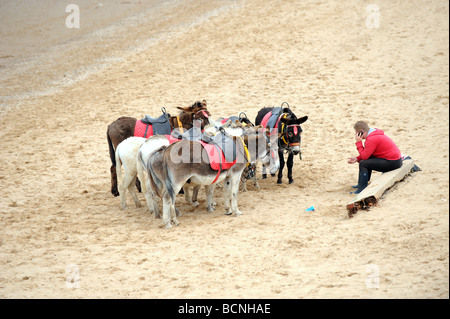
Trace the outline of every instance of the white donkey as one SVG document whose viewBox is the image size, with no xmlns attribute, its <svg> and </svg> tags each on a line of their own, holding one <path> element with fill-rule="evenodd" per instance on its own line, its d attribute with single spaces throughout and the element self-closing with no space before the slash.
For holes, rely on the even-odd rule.
<svg viewBox="0 0 450 319">
<path fill-rule="evenodd" d="M 135 203 L 136 207 L 140 207 L 142 206 L 137 196 L 134 186 L 137 174 L 136 161 L 136 157 L 139 147 L 144 143 L 146 139 L 141 137 L 129 137 L 123 141 L 117 146 L 115 154 L 116 162 L 116 172 L 118 180 L 118 189 L 120 197 L 120 206 L 123 210 L 127 208 L 126 199 L 126 191 L 128 189 Z M 141 186 L 142 191 L 145 191 L 145 183 L 142 181 Z M 124 178 L 122 174 L 122 165 L 124 169 Z M 139 180 L 144 181 L 140 175 Z"/>
<path fill-rule="evenodd" d="M 151 137 L 148 139 L 140 137 L 130 137 L 123 141 L 117 146 L 115 155 L 116 157 L 116 172 L 118 179 L 118 188 L 120 196 L 121 208 L 125 209 L 127 208 L 126 199 L 126 192 L 128 189 L 137 207 L 142 207 L 141 203 L 138 198 L 134 186 L 137 176 L 141 182 L 141 191 L 145 194 L 148 208 L 150 212 L 154 211 L 151 195 L 148 191 L 150 186 L 148 180 L 145 167 L 143 168 L 139 159 L 138 155 L 147 160 L 151 153 L 162 146 L 168 146 L 169 142 L 165 136 L 160 136 L 156 135 Z M 124 173 L 122 176 L 122 167 L 123 166 Z"/>
</svg>

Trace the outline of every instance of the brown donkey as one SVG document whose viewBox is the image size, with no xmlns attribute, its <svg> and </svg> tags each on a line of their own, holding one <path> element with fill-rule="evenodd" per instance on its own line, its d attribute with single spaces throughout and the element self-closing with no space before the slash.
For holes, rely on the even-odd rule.
<svg viewBox="0 0 450 319">
<path fill-rule="evenodd" d="M 167 147 L 162 147 L 153 153 L 147 163 L 147 170 L 153 191 L 163 200 L 163 221 L 166 229 L 178 224 L 175 212 L 175 200 L 178 193 L 188 180 L 195 185 L 207 185 L 207 205 L 211 206 L 214 186 L 216 182 L 224 181 L 224 193 L 226 214 L 235 213 L 237 217 L 243 213 L 238 208 L 238 194 L 241 175 L 248 162 L 257 160 L 275 165 L 271 159 L 270 143 L 269 138 L 265 132 L 258 131 L 252 134 L 243 137 L 229 136 L 234 142 L 234 149 L 235 159 L 232 165 L 226 167 L 226 159 L 220 163 L 227 169 L 212 169 L 213 164 L 209 156 L 210 151 L 201 143 L 197 141 L 182 140 L 174 143 Z"/>
<path fill-rule="evenodd" d="M 107 129 L 107 139 L 109 147 L 109 152 L 112 164 L 110 169 L 111 175 L 111 193 L 115 196 L 119 196 L 117 185 L 116 165 L 115 158 L 115 150 L 120 143 L 129 137 L 134 136 L 136 123 L 138 119 L 131 117 L 121 117 L 109 125 Z M 206 99 L 201 102 L 199 100 L 189 107 L 176 107 L 182 111 L 178 116 L 172 116 L 168 119 L 172 130 L 175 128 L 179 128 L 181 124 L 183 129 L 187 130 L 193 127 L 193 120 L 200 120 L 202 129 L 203 129 L 205 125 L 209 124 L 209 118 L 210 114 L 207 108 Z M 138 181 L 136 183 L 140 192 L 140 185 Z"/>
</svg>

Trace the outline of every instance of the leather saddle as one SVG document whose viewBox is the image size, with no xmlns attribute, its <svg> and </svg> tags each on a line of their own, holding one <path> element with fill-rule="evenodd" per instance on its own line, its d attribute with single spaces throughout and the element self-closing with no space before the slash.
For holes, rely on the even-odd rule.
<svg viewBox="0 0 450 319">
<path fill-rule="evenodd" d="M 170 134 L 172 129 L 171 128 L 170 121 L 169 123 L 170 114 L 164 112 L 162 115 L 157 118 L 154 118 L 147 115 L 145 115 L 145 118 L 141 119 L 142 123 L 147 125 L 152 125 L 154 135 L 166 135 Z"/>
</svg>

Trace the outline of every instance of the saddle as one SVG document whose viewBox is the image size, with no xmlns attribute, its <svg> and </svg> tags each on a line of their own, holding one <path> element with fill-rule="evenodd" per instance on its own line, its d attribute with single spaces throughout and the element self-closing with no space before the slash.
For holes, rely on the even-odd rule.
<svg viewBox="0 0 450 319">
<path fill-rule="evenodd" d="M 233 138 L 224 131 L 221 131 L 215 135 L 204 134 L 199 128 L 194 126 L 194 127 L 183 133 L 182 133 L 176 129 L 172 131 L 171 137 L 180 140 L 186 140 L 200 142 L 207 153 L 210 163 L 211 168 L 218 171 L 228 169 L 236 163 L 237 155 L 237 151 L 236 144 Z"/>
<path fill-rule="evenodd" d="M 271 130 L 275 128 L 277 128 L 280 115 L 282 114 L 282 108 L 280 107 L 274 107 L 273 110 L 265 115 L 261 123 L 261 125 L 265 128 L 270 128 Z"/>
<path fill-rule="evenodd" d="M 134 136 L 138 136 L 147 138 L 153 135 L 166 135 L 170 134 L 172 129 L 169 120 L 170 114 L 163 112 L 163 114 L 157 118 L 154 118 L 147 115 L 142 119 L 140 121 L 136 121 L 135 130 Z"/>
</svg>

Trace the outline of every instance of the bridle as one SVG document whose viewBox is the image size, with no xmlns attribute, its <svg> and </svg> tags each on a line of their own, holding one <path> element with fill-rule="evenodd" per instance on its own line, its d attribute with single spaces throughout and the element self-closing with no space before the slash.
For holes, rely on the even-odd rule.
<svg viewBox="0 0 450 319">
<path fill-rule="evenodd" d="M 300 143 L 301 137 L 300 133 L 302 132 L 300 125 L 301 124 L 292 124 L 286 125 L 285 123 L 281 123 L 280 131 L 281 135 L 279 138 L 279 146 L 280 150 L 284 150 L 287 154 L 288 153 L 292 152 L 292 148 L 297 146 L 300 147 Z M 289 131 L 288 129 L 290 128 L 293 127 L 293 132 L 294 136 L 298 135 L 300 140 L 298 141 L 300 142 L 290 142 L 289 135 Z M 282 116 L 286 117 L 288 115 L 286 114 L 281 116 L 280 115 L 280 120 Z M 281 141 L 286 146 L 281 145 Z"/>
<path fill-rule="evenodd" d="M 204 118 L 208 119 L 209 117 L 208 113 L 204 110 L 206 109 L 201 109 L 192 114 L 193 115 L 192 122 L 194 126 L 194 124 L 196 120 L 202 122 L 205 120 Z M 203 119 L 200 115 L 200 118 L 197 118 L 197 114 L 200 113 L 204 117 Z M 204 123 L 205 126 L 208 123 Z M 201 127 L 201 124 L 200 125 Z"/>
<path fill-rule="evenodd" d="M 202 109 L 200 110 L 199 110 L 193 114 L 193 120 L 195 120 L 197 115 L 197 114 L 201 112 L 203 116 L 203 117 L 208 118 L 209 118 L 209 116 L 205 110 L 206 109 Z"/>
</svg>

